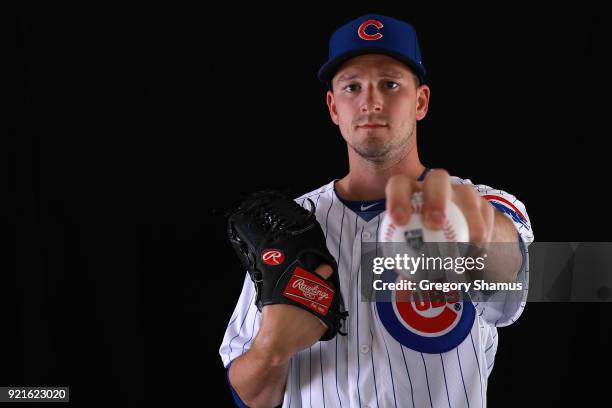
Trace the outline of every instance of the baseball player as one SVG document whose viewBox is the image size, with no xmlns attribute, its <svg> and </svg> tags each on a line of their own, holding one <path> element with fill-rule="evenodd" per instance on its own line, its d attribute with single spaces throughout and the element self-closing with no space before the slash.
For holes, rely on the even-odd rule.
<svg viewBox="0 0 612 408">
<path fill-rule="evenodd" d="M 502 303 L 467 302 L 461 311 L 438 304 L 430 304 L 419 314 L 403 314 L 395 308 L 361 300 L 361 243 L 376 241 L 382 216 L 388 211 L 396 223 L 405 224 L 411 217 L 410 195 L 419 190 L 424 195 L 423 217 L 426 227 L 440 230 L 444 222 L 447 203 L 452 200 L 464 214 L 469 226 L 470 241 L 475 243 L 506 242 L 511 249 L 498 269 L 490 272 L 499 280 L 528 284 L 528 246 L 534 238 L 525 206 L 511 194 L 450 175 L 442 169 L 428 169 L 420 161 L 417 148 L 417 122 L 427 115 L 430 89 L 424 82 L 425 72 L 415 30 L 408 23 L 380 15 L 367 15 L 347 23 L 334 32 L 329 42 L 329 59 L 318 72 L 319 79 L 329 88 L 326 97 L 330 115 L 346 142 L 349 160 L 348 174 L 296 199 L 302 206 L 309 198 L 314 203 L 317 220 L 325 234 L 326 246 L 337 262 L 341 293 L 348 313 L 345 336 L 335 336 L 331 341 L 319 341 L 326 328 L 312 314 L 293 306 L 280 304 L 263 307 L 261 313 L 253 303 L 256 295 L 252 280 L 246 277 L 241 295 L 228 325 L 220 350 L 232 394 L 238 406 L 266 407 L 486 407 L 487 380 L 493 368 L 499 338 L 497 328 L 510 325 L 520 317 L 526 301 L 526 291 L 508 294 Z M 330 266 L 323 263 L 315 271 L 326 278 L 332 272 Z M 425 336 L 419 328 L 424 325 L 436 328 Z"/>
</svg>

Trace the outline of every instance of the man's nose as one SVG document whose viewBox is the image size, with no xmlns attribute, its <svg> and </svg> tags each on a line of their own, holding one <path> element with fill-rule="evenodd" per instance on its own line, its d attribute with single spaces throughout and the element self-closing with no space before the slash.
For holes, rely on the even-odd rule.
<svg viewBox="0 0 612 408">
<path fill-rule="evenodd" d="M 365 88 L 365 92 L 363 92 L 363 101 L 361 105 L 361 109 L 360 109 L 362 113 L 373 112 L 380 112 L 382 109 L 382 103 L 380 99 L 380 94 L 376 90 L 376 88 L 372 85 L 370 85 Z"/>
</svg>

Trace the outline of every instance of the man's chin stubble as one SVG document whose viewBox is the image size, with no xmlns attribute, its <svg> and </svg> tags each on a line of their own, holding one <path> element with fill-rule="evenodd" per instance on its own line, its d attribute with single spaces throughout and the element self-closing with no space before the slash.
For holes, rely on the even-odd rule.
<svg viewBox="0 0 612 408">
<path fill-rule="evenodd" d="M 362 158 L 382 169 L 390 168 L 400 162 L 410 151 L 408 143 L 404 143 L 401 147 L 394 149 L 390 145 L 374 146 L 351 146 L 354 151 Z"/>
<path fill-rule="evenodd" d="M 370 161 L 374 163 L 384 163 L 388 158 L 390 151 L 391 150 L 387 147 L 374 148 L 360 147 L 353 146 L 354 151 L 361 157 L 366 160 Z"/>
</svg>

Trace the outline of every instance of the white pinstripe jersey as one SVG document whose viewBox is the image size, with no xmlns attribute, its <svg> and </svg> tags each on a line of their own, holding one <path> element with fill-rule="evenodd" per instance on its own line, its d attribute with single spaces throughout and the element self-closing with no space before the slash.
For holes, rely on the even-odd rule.
<svg viewBox="0 0 612 408">
<path fill-rule="evenodd" d="M 295 200 L 303 205 L 308 197 L 315 203 L 317 219 L 326 235 L 328 248 L 338 263 L 342 295 L 349 314 L 347 321 L 348 336 L 337 336 L 331 341 L 319 342 L 295 355 L 291 360 L 284 398 L 283 407 L 362 407 L 486 407 L 487 380 L 492 370 L 498 343 L 498 328 L 515 322 L 521 314 L 526 302 L 526 291 L 517 293 L 515 298 L 508 297 L 504 303 L 474 304 L 476 312 L 467 336 L 449 351 L 433 354 L 416 351 L 402 344 L 390 335 L 382 321 L 375 302 L 361 302 L 360 279 L 361 242 L 376 240 L 382 212 L 367 221 L 351 210 L 339 199 L 334 190 L 335 180 Z M 225 368 L 234 359 L 249 349 L 260 325 L 260 314 L 254 304 L 254 287 L 247 273 L 241 294 L 228 326 L 219 351 Z M 519 233 L 524 259 L 523 266 L 516 279 L 526 288 L 528 284 L 528 260 L 527 247 L 534 239 L 525 206 L 513 196 L 505 192 L 482 185 L 473 185 L 477 192 L 513 221 Z M 451 183 L 472 184 L 470 180 L 451 177 Z"/>
</svg>

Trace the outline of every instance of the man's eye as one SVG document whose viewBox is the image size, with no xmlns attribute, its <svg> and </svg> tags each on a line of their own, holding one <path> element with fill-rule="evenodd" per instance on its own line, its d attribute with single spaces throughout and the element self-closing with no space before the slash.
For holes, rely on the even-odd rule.
<svg viewBox="0 0 612 408">
<path fill-rule="evenodd" d="M 400 85 L 397 83 L 392 81 L 388 81 L 386 82 L 385 83 L 385 87 L 388 89 L 394 89 L 398 87 Z"/>
<path fill-rule="evenodd" d="M 351 93 L 357 90 L 358 90 L 359 85 L 357 84 L 349 84 L 343 89 L 347 92 Z"/>
</svg>

